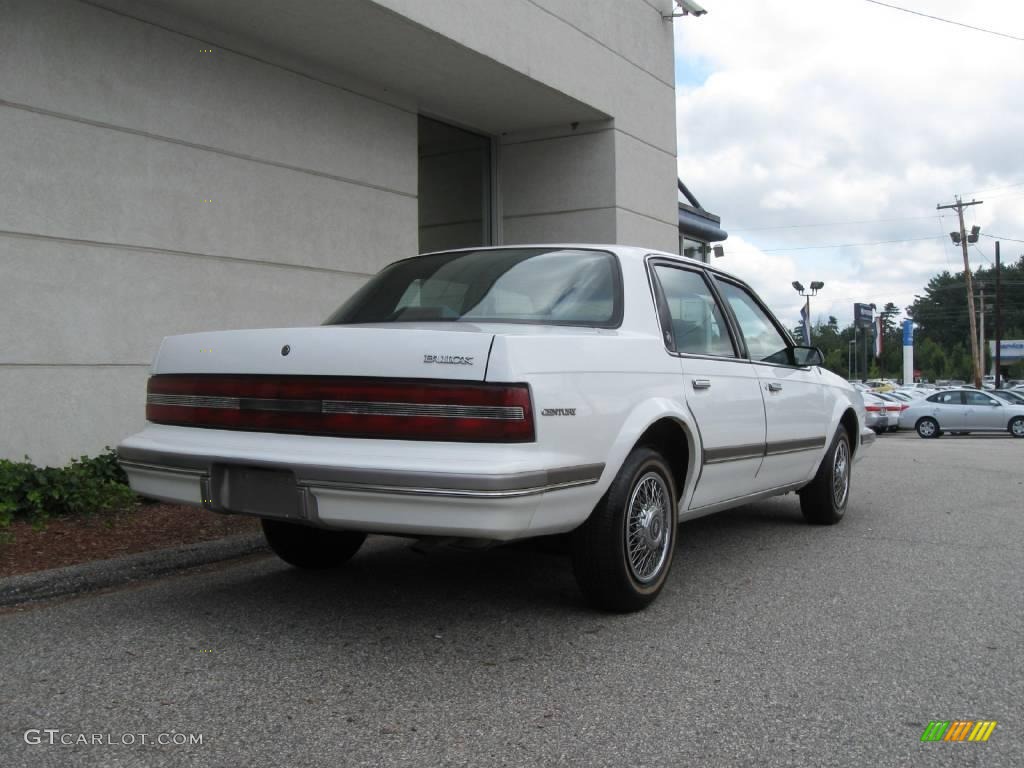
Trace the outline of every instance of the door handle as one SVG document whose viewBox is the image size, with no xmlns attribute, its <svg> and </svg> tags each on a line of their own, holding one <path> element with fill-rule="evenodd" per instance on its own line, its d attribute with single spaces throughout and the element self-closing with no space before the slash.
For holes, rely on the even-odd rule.
<svg viewBox="0 0 1024 768">
<path fill-rule="evenodd" d="M 780 392 L 783 388 L 782 384 L 777 382 L 769 382 L 767 386 L 768 391 L 773 392 Z"/>
<path fill-rule="evenodd" d="M 711 386 L 711 379 L 693 379 L 692 384 L 694 389 L 709 389 Z"/>
</svg>

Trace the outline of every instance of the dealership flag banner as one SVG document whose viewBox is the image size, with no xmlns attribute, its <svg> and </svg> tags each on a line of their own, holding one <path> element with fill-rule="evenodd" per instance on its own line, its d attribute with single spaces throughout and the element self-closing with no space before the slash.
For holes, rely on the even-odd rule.
<svg viewBox="0 0 1024 768">
<path fill-rule="evenodd" d="M 905 385 L 914 381 L 914 364 L 913 341 L 913 333 L 914 329 L 912 320 L 907 319 L 903 321 L 902 333 L 903 339 L 903 382 Z"/>
<path fill-rule="evenodd" d="M 883 347 L 883 334 L 882 315 L 879 315 L 875 320 L 875 325 L 874 332 L 875 336 L 874 347 L 874 354 L 876 358 L 881 358 Z"/>
<path fill-rule="evenodd" d="M 810 319 L 807 305 L 805 304 L 800 311 L 803 327 L 803 342 L 805 346 L 810 346 L 811 342 Z"/>
</svg>

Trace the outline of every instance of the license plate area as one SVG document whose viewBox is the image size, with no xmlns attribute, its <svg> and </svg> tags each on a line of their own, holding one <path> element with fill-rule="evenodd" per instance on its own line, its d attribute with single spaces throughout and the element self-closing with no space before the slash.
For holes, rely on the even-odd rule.
<svg viewBox="0 0 1024 768">
<path fill-rule="evenodd" d="M 302 499 L 293 471 L 278 470 L 236 465 L 213 465 L 211 472 L 211 490 L 214 506 L 229 512 L 275 518 L 300 519 L 304 517 Z"/>
</svg>

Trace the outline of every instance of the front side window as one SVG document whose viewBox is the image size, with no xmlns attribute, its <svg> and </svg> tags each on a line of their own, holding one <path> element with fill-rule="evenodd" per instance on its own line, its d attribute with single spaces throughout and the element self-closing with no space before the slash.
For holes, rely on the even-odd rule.
<svg viewBox="0 0 1024 768">
<path fill-rule="evenodd" d="M 510 322 L 603 327 L 616 327 L 621 319 L 621 284 L 616 258 L 609 252 L 559 248 L 514 248 L 433 254 L 400 261 L 383 269 L 325 321 L 325 325 L 404 322 Z"/>
<path fill-rule="evenodd" d="M 668 317 L 663 319 L 669 326 L 663 330 L 671 335 L 674 350 L 680 353 L 732 357 L 736 355 L 722 311 L 712 294 L 711 289 L 702 275 L 694 271 L 658 264 L 654 268 L 666 306 Z"/>
<path fill-rule="evenodd" d="M 998 404 L 993 398 L 981 392 L 970 391 L 964 392 L 965 402 L 966 405 L 981 406 L 994 406 Z"/>
<path fill-rule="evenodd" d="M 790 349 L 791 343 L 776 327 L 770 318 L 746 289 L 729 282 L 716 280 L 718 286 L 724 299 L 733 311 L 745 341 L 751 360 L 780 364 L 792 364 Z"/>
<path fill-rule="evenodd" d="M 1024 403 L 1024 397 L 1018 394 L 1013 392 L 998 391 L 993 393 L 998 397 L 1010 403 L 1015 405 Z"/>
</svg>

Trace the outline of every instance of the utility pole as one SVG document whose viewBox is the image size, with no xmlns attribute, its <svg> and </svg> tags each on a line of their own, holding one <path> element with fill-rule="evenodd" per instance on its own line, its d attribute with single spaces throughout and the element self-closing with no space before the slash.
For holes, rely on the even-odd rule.
<svg viewBox="0 0 1024 768">
<path fill-rule="evenodd" d="M 985 308 L 984 299 L 985 283 L 979 282 L 980 299 L 979 320 L 980 331 L 979 352 L 979 365 L 984 375 L 985 343 L 985 320 L 984 316 Z"/>
<path fill-rule="evenodd" d="M 963 203 L 959 196 L 955 196 L 955 204 L 936 205 L 937 210 L 948 209 L 956 209 L 959 220 L 959 232 L 950 233 L 954 243 L 958 243 L 962 246 L 968 303 L 968 312 L 970 328 L 970 337 L 972 356 L 974 363 L 974 385 L 981 389 L 981 374 L 979 365 L 978 348 L 973 289 L 973 283 L 968 258 L 968 236 L 965 229 L 963 213 L 964 208 L 980 204 L 984 201 L 973 200 L 969 203 Z M 977 242 L 977 233 L 972 231 L 973 242 Z"/>
<path fill-rule="evenodd" d="M 1002 328 L 1001 305 L 1001 277 L 1000 254 L 1000 242 L 996 240 L 995 247 L 996 290 L 995 305 L 995 353 L 994 357 L 995 371 L 995 378 L 994 383 L 997 390 L 1001 387 L 1001 352 Z"/>
</svg>

